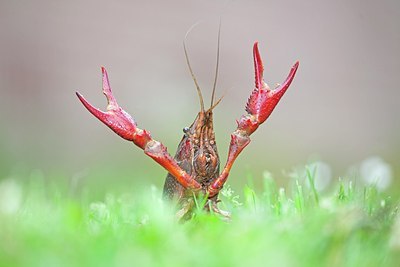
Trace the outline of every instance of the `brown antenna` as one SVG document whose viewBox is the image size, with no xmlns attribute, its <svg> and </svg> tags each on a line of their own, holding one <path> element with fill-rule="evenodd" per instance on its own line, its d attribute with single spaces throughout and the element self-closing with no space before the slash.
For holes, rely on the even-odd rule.
<svg viewBox="0 0 400 267">
<path fill-rule="evenodd" d="M 216 65 L 214 82 L 213 87 L 211 101 L 210 109 L 213 109 L 216 105 L 214 107 L 215 94 L 216 86 L 217 82 L 219 65 L 220 49 L 220 40 L 221 24 L 221 20 L 220 18 L 218 33 L 217 51 L 217 58 Z M 219 102 L 221 99 L 217 102 L 219 103 Z"/>
<path fill-rule="evenodd" d="M 196 86 L 196 89 L 199 97 L 201 109 L 202 112 L 204 112 L 204 103 L 202 93 L 195 76 L 190 64 L 190 63 L 186 47 L 186 40 L 188 35 L 191 31 L 199 22 L 197 22 L 189 28 L 189 29 L 185 35 L 183 42 L 184 49 L 186 61 L 191 74 L 193 80 Z"/>
</svg>

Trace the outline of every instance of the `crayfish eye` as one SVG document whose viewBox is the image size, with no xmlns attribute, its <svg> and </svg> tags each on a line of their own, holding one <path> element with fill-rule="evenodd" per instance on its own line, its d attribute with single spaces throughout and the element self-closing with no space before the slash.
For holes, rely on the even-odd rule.
<svg viewBox="0 0 400 267">
<path fill-rule="evenodd" d="M 184 126 L 183 131 L 185 134 L 189 132 L 190 128 L 189 127 L 185 127 Z"/>
</svg>

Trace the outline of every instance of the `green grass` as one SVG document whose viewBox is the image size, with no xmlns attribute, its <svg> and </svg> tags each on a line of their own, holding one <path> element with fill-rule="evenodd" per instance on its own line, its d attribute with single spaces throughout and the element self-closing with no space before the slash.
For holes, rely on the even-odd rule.
<svg viewBox="0 0 400 267">
<path fill-rule="evenodd" d="M 193 219 L 183 224 L 175 222 L 173 209 L 161 200 L 161 190 L 151 187 L 140 194 L 128 191 L 124 193 L 108 193 L 95 200 L 90 196 L 90 189 L 84 190 L 79 195 L 71 193 L 68 187 L 45 185 L 42 179 L 32 179 L 28 185 L 19 187 L 11 182 L 10 202 L 20 192 L 21 203 L 12 209 L 0 211 L 0 266 L 204 266 L 397 266 L 400 261 L 400 217 L 397 211 L 397 201 L 377 191 L 375 187 L 358 188 L 350 181 L 338 181 L 331 192 L 319 193 L 313 186 L 313 173 L 307 172 L 308 185 L 296 180 L 286 188 L 279 188 L 267 173 L 264 178 L 264 187 L 255 191 L 252 186 L 246 186 L 240 197 L 228 187 L 223 190 L 221 208 L 232 212 L 232 221 L 226 221 L 216 215 L 204 213 L 200 208 Z"/>
</svg>

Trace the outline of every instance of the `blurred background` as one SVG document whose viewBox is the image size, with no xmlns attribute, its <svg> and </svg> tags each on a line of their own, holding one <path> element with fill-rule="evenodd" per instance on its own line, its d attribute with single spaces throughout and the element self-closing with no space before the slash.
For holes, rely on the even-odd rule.
<svg viewBox="0 0 400 267">
<path fill-rule="evenodd" d="M 59 179 L 78 187 L 96 185 L 101 188 L 154 184 L 161 188 L 166 172 L 136 147 L 118 137 L 85 110 L 74 94 L 78 90 L 95 106 L 104 109 L 107 103 L 101 92 L 101 65 L 107 68 L 114 93 L 121 106 L 135 118 L 141 128 L 149 130 L 155 139 L 163 142 L 173 155 L 182 136 L 182 128 L 191 124 L 199 109 L 197 95 L 185 62 L 182 42 L 186 32 L 195 22 L 202 21 L 188 36 L 187 45 L 192 66 L 209 104 L 216 58 L 216 49 L 219 18 L 222 17 L 221 50 L 217 97 L 224 95 L 222 103 L 215 109 L 215 126 L 221 162 L 225 163 L 230 136 L 253 88 L 252 45 L 257 39 L 265 67 L 265 80 L 272 87 L 284 81 L 295 60 L 301 61 L 298 73 L 291 87 L 268 121 L 252 137 L 252 142 L 237 160 L 229 180 L 238 189 L 251 177 L 258 183 L 267 169 L 281 183 L 290 178 L 294 168 L 318 159 L 333 179 L 349 175 L 349 170 L 356 170 L 352 175 L 367 161 L 375 160 L 394 181 L 400 170 L 400 118 L 399 114 L 400 78 L 400 3 L 394 0 L 376 1 L 181 1 L 0 1 L 0 178 L 28 179 L 33 176 L 43 176 L 46 180 Z"/>
</svg>

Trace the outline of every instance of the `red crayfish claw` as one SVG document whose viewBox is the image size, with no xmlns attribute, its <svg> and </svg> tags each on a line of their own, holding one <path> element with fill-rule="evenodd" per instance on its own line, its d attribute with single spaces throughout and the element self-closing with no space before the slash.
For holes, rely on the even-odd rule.
<svg viewBox="0 0 400 267">
<path fill-rule="evenodd" d="M 121 137 L 129 141 L 133 141 L 134 136 L 133 135 L 137 130 L 136 123 L 132 117 L 120 107 L 114 97 L 110 86 L 106 69 L 102 66 L 102 80 L 103 94 L 106 96 L 108 103 L 106 110 L 106 112 L 101 111 L 93 106 L 78 92 L 75 93 L 79 99 L 86 108 L 91 113 L 102 122 L 105 124 L 117 134 Z"/>
<path fill-rule="evenodd" d="M 254 116 L 255 121 L 257 125 L 253 131 L 253 129 L 248 133 L 250 134 L 261 124 L 268 118 L 278 103 L 281 98 L 289 87 L 292 82 L 297 70 L 299 65 L 298 61 L 294 64 L 289 73 L 285 81 L 275 89 L 271 90 L 269 86 L 264 82 L 263 77 L 263 73 L 264 69 L 263 64 L 258 48 L 258 42 L 254 42 L 253 51 L 255 74 L 255 88 L 249 98 L 246 106 L 246 110 L 250 115 Z"/>
</svg>

